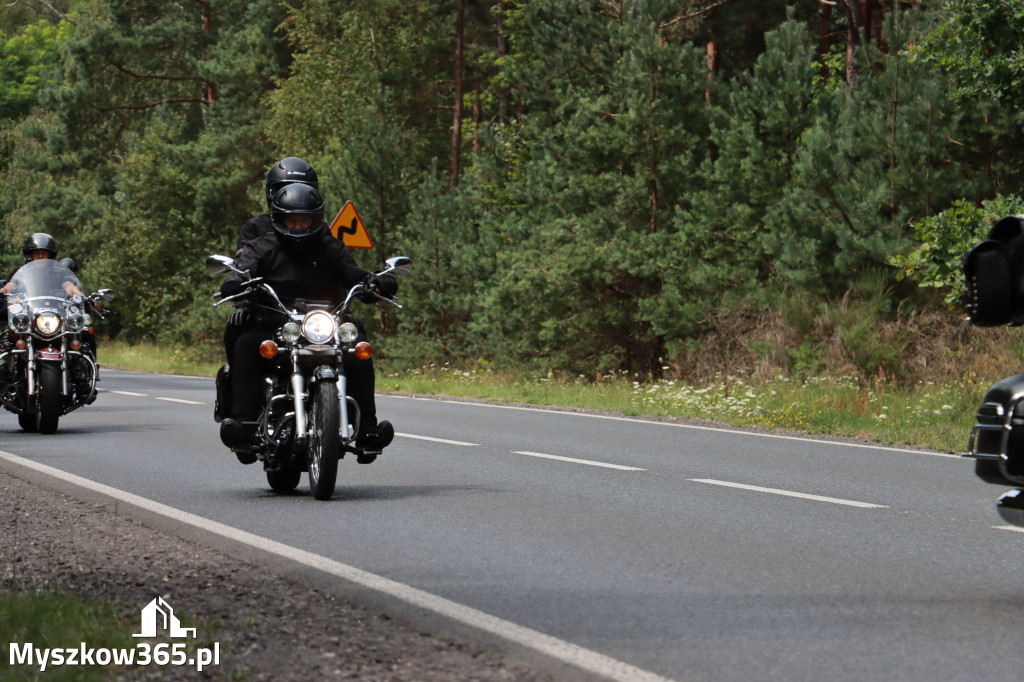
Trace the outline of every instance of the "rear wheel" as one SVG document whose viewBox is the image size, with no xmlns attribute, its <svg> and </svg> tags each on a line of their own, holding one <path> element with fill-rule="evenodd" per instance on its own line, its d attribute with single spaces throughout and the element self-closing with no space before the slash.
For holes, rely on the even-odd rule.
<svg viewBox="0 0 1024 682">
<path fill-rule="evenodd" d="M 340 408 L 337 387 L 332 381 L 320 381 L 315 384 L 311 393 L 309 415 L 308 454 L 308 468 L 310 488 L 315 499 L 322 500 L 330 499 L 334 492 L 337 474 L 338 456 L 340 441 L 339 431 L 340 425 Z"/>
<path fill-rule="evenodd" d="M 297 486 L 301 477 L 301 470 L 295 468 L 289 467 L 281 470 L 271 471 L 266 472 L 267 479 L 269 484 L 274 491 L 280 493 L 287 493 L 293 491 Z"/>
<path fill-rule="evenodd" d="M 57 363 L 45 362 L 38 365 L 39 392 L 38 409 L 36 413 L 36 427 L 39 432 L 45 434 L 51 434 L 57 431 L 62 399 L 62 379 L 61 368 Z"/>
<path fill-rule="evenodd" d="M 36 414 L 33 412 L 23 412 L 18 415 L 18 422 L 20 427 L 27 432 L 35 432 L 37 428 L 36 423 Z"/>
</svg>

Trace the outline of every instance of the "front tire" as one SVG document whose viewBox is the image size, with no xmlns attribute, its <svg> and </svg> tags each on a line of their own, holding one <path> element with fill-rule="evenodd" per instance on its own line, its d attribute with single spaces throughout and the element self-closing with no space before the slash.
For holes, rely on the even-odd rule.
<svg viewBox="0 0 1024 682">
<path fill-rule="evenodd" d="M 320 381 L 315 384 L 310 397 L 308 445 L 308 471 L 310 487 L 314 498 L 320 500 L 329 500 L 333 495 L 337 478 L 338 455 L 340 444 L 340 409 L 337 386 L 331 381 Z"/>
<path fill-rule="evenodd" d="M 38 408 L 36 414 L 36 426 L 39 433 L 46 434 L 51 434 L 57 431 L 62 401 L 62 376 L 60 367 L 57 363 L 45 362 L 39 365 L 38 373 L 39 385 Z"/>
</svg>

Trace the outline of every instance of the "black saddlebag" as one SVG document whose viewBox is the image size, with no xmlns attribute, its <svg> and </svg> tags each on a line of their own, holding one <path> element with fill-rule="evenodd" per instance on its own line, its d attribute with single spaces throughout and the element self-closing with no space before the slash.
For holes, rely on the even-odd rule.
<svg viewBox="0 0 1024 682">
<path fill-rule="evenodd" d="M 216 390 L 216 397 L 214 407 L 214 421 L 218 423 L 222 422 L 224 418 L 230 416 L 232 404 L 230 368 L 225 364 L 220 367 L 217 373 L 215 382 Z"/>
</svg>

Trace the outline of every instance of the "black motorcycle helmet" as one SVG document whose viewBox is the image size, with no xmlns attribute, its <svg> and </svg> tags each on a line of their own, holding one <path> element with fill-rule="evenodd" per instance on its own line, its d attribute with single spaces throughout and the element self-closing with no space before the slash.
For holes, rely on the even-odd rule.
<svg viewBox="0 0 1024 682">
<path fill-rule="evenodd" d="M 44 233 L 35 233 L 27 237 L 23 245 L 23 255 L 26 262 L 32 260 L 30 255 L 33 251 L 42 250 L 50 253 L 50 258 L 56 258 L 58 251 L 57 242 L 51 235 Z"/>
<path fill-rule="evenodd" d="M 288 157 L 277 162 L 268 172 L 265 185 L 268 207 L 271 211 L 274 193 L 283 186 L 293 183 L 300 183 L 308 185 L 318 190 L 318 176 L 314 169 L 303 159 L 296 157 Z"/>
<path fill-rule="evenodd" d="M 297 244 L 305 241 L 326 227 L 323 217 L 324 213 L 324 202 L 317 189 L 307 184 L 299 183 L 292 183 L 278 189 L 273 195 L 270 205 L 273 227 L 285 244 Z M 309 220 L 290 221 L 289 217 L 309 216 Z M 300 222 L 298 226 L 293 223 Z"/>
</svg>

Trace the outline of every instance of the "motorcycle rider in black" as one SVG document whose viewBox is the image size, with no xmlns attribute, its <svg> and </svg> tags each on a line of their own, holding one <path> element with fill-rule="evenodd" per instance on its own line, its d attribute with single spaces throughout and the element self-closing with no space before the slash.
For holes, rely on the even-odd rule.
<svg viewBox="0 0 1024 682">
<path fill-rule="evenodd" d="M 238 237 L 236 249 L 236 258 L 245 243 L 274 232 L 273 224 L 270 212 L 274 193 L 285 185 L 297 182 L 309 185 L 315 189 L 319 190 L 318 175 L 308 162 L 298 157 L 287 157 L 274 164 L 268 172 L 265 182 L 265 193 L 268 209 L 268 213 L 253 217 L 245 222 Z M 249 318 L 248 309 L 244 302 L 238 304 L 229 317 L 225 328 L 224 339 L 225 354 L 228 366 L 232 365 L 234 349 L 238 337 L 247 325 Z"/>
<path fill-rule="evenodd" d="M 272 210 L 273 197 L 277 190 L 288 184 L 297 183 L 306 184 L 319 191 L 318 175 L 308 162 L 298 157 L 288 157 L 277 162 L 268 172 L 265 183 L 265 193 L 267 201 L 268 211 Z M 270 213 L 263 214 L 249 219 L 243 226 L 239 235 L 237 248 L 239 251 L 244 243 L 268 234 L 274 231 Z"/>
<path fill-rule="evenodd" d="M 351 287 L 370 278 L 373 288 L 384 296 L 392 296 L 397 290 L 397 280 L 389 275 L 375 277 L 358 266 L 345 244 L 331 235 L 323 219 L 323 201 L 317 190 L 308 184 L 292 183 L 276 190 L 271 201 L 272 232 L 242 244 L 235 258 L 235 266 L 255 277 L 263 277 L 285 304 L 291 306 L 296 299 L 341 302 Z M 232 396 L 230 414 L 221 424 L 221 440 L 230 447 L 242 446 L 251 441 L 257 418 L 262 408 L 262 380 L 272 369 L 271 363 L 258 354 L 260 343 L 271 338 L 283 320 L 269 311 L 250 305 L 249 319 L 234 343 L 234 360 L 230 374 Z M 389 422 L 377 422 L 374 395 L 374 373 L 372 361 L 346 358 L 344 362 L 349 394 L 359 405 L 361 416 L 360 430 L 355 444 L 367 453 L 358 461 L 368 464 L 392 440 L 394 431 Z M 231 273 L 221 287 L 222 296 L 231 296 L 244 290 L 243 279 Z"/>
</svg>

